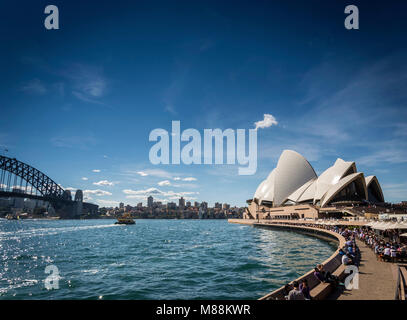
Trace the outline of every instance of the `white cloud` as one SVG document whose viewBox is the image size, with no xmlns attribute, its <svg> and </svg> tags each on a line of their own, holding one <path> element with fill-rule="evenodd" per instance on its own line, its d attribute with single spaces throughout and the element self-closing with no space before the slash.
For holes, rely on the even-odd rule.
<svg viewBox="0 0 407 320">
<path fill-rule="evenodd" d="M 141 176 L 151 176 L 169 179 L 172 178 L 172 174 L 171 173 L 164 170 L 158 169 L 144 169 L 146 170 L 136 171 L 128 170 L 124 172 L 127 175 L 132 175 L 137 174 Z"/>
<path fill-rule="evenodd" d="M 172 183 L 168 180 L 163 180 L 165 181 L 161 181 L 157 183 L 159 186 L 170 186 L 171 184 Z"/>
<path fill-rule="evenodd" d="M 158 194 L 163 194 L 161 193 L 163 192 L 156 188 L 149 188 L 145 190 L 138 190 L 126 189 L 122 190 L 123 192 L 124 193 L 128 195 L 141 195 Z"/>
<path fill-rule="evenodd" d="M 88 179 L 87 177 L 82 177 L 81 179 L 85 181 L 89 180 Z"/>
<path fill-rule="evenodd" d="M 390 183 L 388 184 L 382 184 L 383 194 L 384 192 L 385 199 L 390 198 L 394 199 L 394 201 L 401 201 L 405 200 L 405 196 L 407 193 L 407 183 Z"/>
<path fill-rule="evenodd" d="M 102 180 L 98 182 L 94 182 L 93 184 L 95 185 L 102 186 L 112 186 L 116 184 L 113 182 L 111 182 L 107 180 Z"/>
<path fill-rule="evenodd" d="M 166 186 L 170 186 L 171 184 L 172 183 L 168 180 L 163 180 L 165 181 L 161 181 L 157 183 L 160 187 Z"/>
<path fill-rule="evenodd" d="M 118 201 L 108 200 L 101 199 L 97 199 L 96 202 L 98 204 L 101 206 L 109 206 L 116 207 L 120 204 L 119 203 Z"/>
<path fill-rule="evenodd" d="M 110 192 L 98 189 L 94 190 L 84 190 L 83 193 L 88 196 L 89 195 L 91 194 L 97 196 L 110 196 L 113 194 Z"/>
<path fill-rule="evenodd" d="M 163 191 L 159 189 L 152 187 L 154 188 L 150 188 L 143 190 L 137 190 L 125 189 L 121 191 L 126 194 L 126 198 L 131 199 L 144 199 L 150 195 L 156 198 L 160 198 L 162 202 L 175 200 L 183 197 L 187 200 L 193 200 L 197 199 L 191 196 L 196 195 L 200 192 L 181 192 L 167 191 Z"/>
<path fill-rule="evenodd" d="M 178 181 L 182 179 L 179 177 L 174 177 L 173 180 Z"/>
<path fill-rule="evenodd" d="M 72 91 L 72 94 L 77 98 L 82 101 L 95 104 L 103 105 L 105 104 L 101 102 L 87 97 L 86 95 L 80 92 L 76 91 Z"/>
<path fill-rule="evenodd" d="M 188 177 L 181 180 L 185 181 L 197 181 L 197 179 L 193 177 Z"/>
<path fill-rule="evenodd" d="M 277 125 L 278 123 L 274 116 L 270 114 L 264 114 L 264 119 L 260 121 L 258 121 L 254 123 L 255 127 L 255 130 L 258 130 L 258 128 L 265 128 L 270 127 L 273 125 Z"/>
<path fill-rule="evenodd" d="M 100 173 L 102 171 L 98 169 L 93 169 L 92 172 L 96 173 Z"/>
<path fill-rule="evenodd" d="M 30 81 L 25 83 L 24 83 L 20 89 L 21 91 L 32 94 L 37 94 L 41 95 L 46 93 L 48 91 L 47 90 L 44 84 L 38 79 L 34 79 Z"/>
<path fill-rule="evenodd" d="M 107 87 L 107 81 L 103 74 L 103 70 L 99 68 L 81 64 L 73 64 L 61 72 L 61 75 L 67 79 L 71 82 L 72 90 L 73 95 L 80 100 L 91 103 L 100 104 L 104 105 L 99 99 L 105 95 Z"/>
<path fill-rule="evenodd" d="M 27 189 L 25 185 L 21 186 L 19 185 L 15 185 L 10 187 L 11 190 L 16 189 L 21 190 L 23 192 L 30 193 L 35 191 L 35 187 L 34 189 L 32 186 L 27 186 Z M 0 183 L 0 188 L 7 189 L 7 185 L 1 184 Z"/>
</svg>

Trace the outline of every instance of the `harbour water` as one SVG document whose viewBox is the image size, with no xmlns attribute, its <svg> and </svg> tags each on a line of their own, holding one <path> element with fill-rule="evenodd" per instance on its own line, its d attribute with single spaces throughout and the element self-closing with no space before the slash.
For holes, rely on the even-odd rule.
<svg viewBox="0 0 407 320">
<path fill-rule="evenodd" d="M 243 225 L 231 224 L 224 220 L 137 220 L 135 225 L 114 225 L 114 220 L 63 220 L 59 221 L 41 220 L 7 221 L 0 220 L 0 299 L 256 299 L 303 274 L 330 256 L 336 250 L 336 244 L 294 232 L 261 229 Z M 59 272 L 58 289 L 46 290 L 45 279 L 49 276 L 44 269 L 51 265 L 56 266 Z"/>
</svg>

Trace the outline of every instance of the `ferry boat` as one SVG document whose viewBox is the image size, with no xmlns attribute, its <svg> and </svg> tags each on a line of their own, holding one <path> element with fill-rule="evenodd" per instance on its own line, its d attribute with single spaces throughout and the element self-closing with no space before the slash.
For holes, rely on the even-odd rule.
<svg viewBox="0 0 407 320">
<path fill-rule="evenodd" d="M 118 218 L 116 222 L 114 223 L 117 224 L 123 224 L 128 225 L 135 224 L 135 222 L 133 218 L 128 214 L 124 214 L 122 217 Z"/>
</svg>

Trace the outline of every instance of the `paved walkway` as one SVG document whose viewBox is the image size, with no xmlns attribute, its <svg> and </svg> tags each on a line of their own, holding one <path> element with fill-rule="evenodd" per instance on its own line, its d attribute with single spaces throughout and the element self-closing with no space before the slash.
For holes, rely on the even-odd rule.
<svg viewBox="0 0 407 320">
<path fill-rule="evenodd" d="M 361 253 L 361 257 L 359 269 L 359 289 L 347 290 L 334 292 L 329 299 L 346 300 L 394 300 L 397 280 L 397 269 L 395 264 L 378 261 L 372 249 L 367 246 L 362 241 L 356 240 Z"/>
</svg>

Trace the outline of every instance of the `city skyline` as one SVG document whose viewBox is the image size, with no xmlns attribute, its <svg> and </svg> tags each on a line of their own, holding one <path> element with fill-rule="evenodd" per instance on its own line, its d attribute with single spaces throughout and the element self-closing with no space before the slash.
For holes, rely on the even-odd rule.
<svg viewBox="0 0 407 320">
<path fill-rule="evenodd" d="M 138 202 L 135 206 L 131 206 L 131 205 L 124 202 L 120 202 L 118 206 L 115 207 L 118 208 L 123 208 L 127 206 L 136 207 L 141 207 L 139 206 L 147 207 L 151 207 L 155 205 L 163 205 L 161 206 L 175 205 L 176 208 L 180 208 L 182 207 L 186 208 L 191 207 L 195 207 L 195 208 L 203 206 L 209 208 L 208 203 L 205 201 L 200 202 L 196 201 L 192 202 L 193 201 L 187 201 L 184 205 L 180 205 L 180 201 L 178 205 L 177 205 L 176 201 L 172 201 L 165 203 L 160 202 L 162 201 L 154 201 L 154 197 L 150 196 L 146 199 L 145 203 L 142 201 Z M 225 206 L 230 209 L 231 205 L 227 203 L 215 202 L 212 208 L 222 208 Z M 178 201 L 185 200 L 182 196 Z M 144 203 L 147 205 L 143 206 Z M 115 208 L 111 206 L 110 208 Z M 151 197 L 151 201 L 149 200 Z M 234 206 L 232 207 L 236 207 L 238 206 Z"/>
<path fill-rule="evenodd" d="M 0 31 L 8 48 L 0 53 L 0 65 L 3 76 L 0 80 L 0 153 L 27 163 L 47 174 L 68 190 L 83 189 L 85 200 L 106 208 L 124 202 L 134 206 L 151 195 L 156 201 L 173 202 L 182 197 L 187 201 L 230 203 L 239 207 L 245 206 L 264 177 L 268 175 L 283 150 L 292 149 L 304 155 L 319 174 L 338 158 L 357 161 L 359 171 L 367 172 L 379 178 L 386 201 L 399 202 L 407 199 L 407 119 L 406 36 L 405 4 L 399 3 L 390 9 L 378 3 L 354 2 L 360 8 L 360 30 L 345 30 L 343 23 L 345 17 L 343 2 L 329 3 L 322 1 L 292 5 L 281 2 L 251 4 L 245 0 L 232 5 L 226 1 L 195 3 L 181 1 L 179 7 L 167 2 L 150 3 L 118 1 L 114 3 L 55 2 L 60 12 L 60 30 L 46 30 L 43 24 L 45 1 L 26 3 L 19 19 L 9 15 L 0 21 Z M 149 160 L 149 133 L 158 127 L 171 131 L 171 122 L 180 120 L 182 129 L 257 129 L 257 173 L 241 177 L 237 173 L 238 165 L 152 165 Z M 1 4 L 2 12 L 20 12 L 18 3 Z"/>
</svg>

